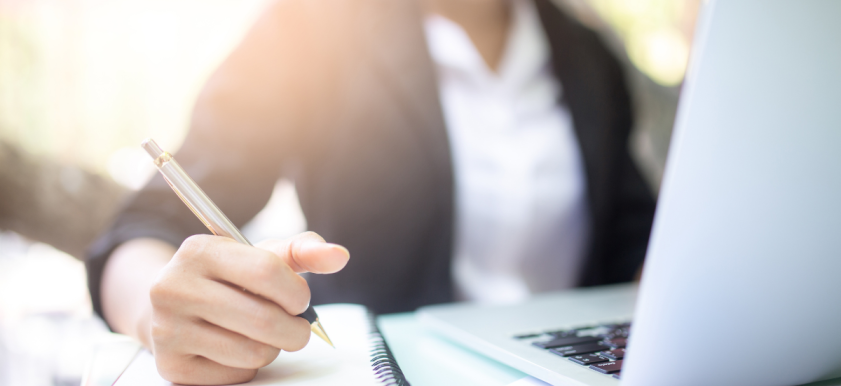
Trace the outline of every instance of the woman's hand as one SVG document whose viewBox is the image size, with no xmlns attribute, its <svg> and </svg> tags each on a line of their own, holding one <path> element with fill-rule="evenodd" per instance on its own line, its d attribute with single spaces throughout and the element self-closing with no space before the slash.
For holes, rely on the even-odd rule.
<svg viewBox="0 0 841 386">
<path fill-rule="evenodd" d="M 306 345 L 310 336 L 310 326 L 306 320 L 295 316 L 305 311 L 310 303 L 310 292 L 306 282 L 298 272 L 333 273 L 343 269 L 349 258 L 349 252 L 341 246 L 326 243 L 318 234 L 309 232 L 284 240 L 271 240 L 254 247 L 243 245 L 224 237 L 201 235 L 186 239 L 151 287 L 150 344 L 160 375 L 172 382 L 186 384 L 225 384 L 246 382 L 254 377 L 258 369 L 272 362 L 281 350 L 298 351 Z"/>
</svg>

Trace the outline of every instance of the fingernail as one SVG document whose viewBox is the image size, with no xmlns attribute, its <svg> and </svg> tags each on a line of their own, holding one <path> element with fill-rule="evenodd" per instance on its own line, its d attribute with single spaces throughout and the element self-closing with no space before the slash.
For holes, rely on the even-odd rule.
<svg viewBox="0 0 841 386">
<path fill-rule="evenodd" d="M 348 249 L 343 246 L 337 244 L 327 243 L 327 245 L 334 249 L 343 251 L 345 254 L 349 255 L 349 253 Z"/>
</svg>

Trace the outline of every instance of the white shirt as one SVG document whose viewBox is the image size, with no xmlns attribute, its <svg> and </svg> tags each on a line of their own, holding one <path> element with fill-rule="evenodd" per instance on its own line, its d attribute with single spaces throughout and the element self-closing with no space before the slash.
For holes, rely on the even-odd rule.
<svg viewBox="0 0 841 386">
<path fill-rule="evenodd" d="M 452 270 L 458 299 L 488 302 L 512 302 L 528 297 L 531 293 L 568 288 L 575 285 L 589 237 L 589 213 L 587 208 L 585 173 L 570 114 L 565 106 L 557 103 L 563 89 L 552 73 L 550 49 L 534 4 L 529 0 L 514 0 L 511 25 L 505 51 L 496 74 L 488 67 L 464 30 L 452 21 L 436 15 L 429 16 L 425 22 L 427 41 L 438 75 L 440 97 L 451 146 L 455 179 L 455 240 Z"/>
</svg>

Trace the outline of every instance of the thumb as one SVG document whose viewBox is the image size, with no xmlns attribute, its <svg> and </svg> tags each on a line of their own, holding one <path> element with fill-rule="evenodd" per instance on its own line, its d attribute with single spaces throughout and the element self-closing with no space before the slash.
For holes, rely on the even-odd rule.
<svg viewBox="0 0 841 386">
<path fill-rule="evenodd" d="M 334 273 L 344 268 L 349 259 L 349 251 L 342 246 L 325 242 L 321 236 L 313 232 L 305 232 L 284 240 L 271 239 L 258 243 L 256 247 L 275 253 L 291 268 L 298 273 L 306 272 L 319 273 Z"/>
</svg>

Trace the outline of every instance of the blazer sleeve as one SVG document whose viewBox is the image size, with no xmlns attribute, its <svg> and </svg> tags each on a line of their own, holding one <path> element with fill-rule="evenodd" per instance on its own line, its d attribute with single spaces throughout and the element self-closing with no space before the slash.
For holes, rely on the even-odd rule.
<svg viewBox="0 0 841 386">
<path fill-rule="evenodd" d="M 188 135 L 175 157 L 193 179 L 237 226 L 241 226 L 258 213 L 268 200 L 285 162 L 292 158 L 299 147 L 300 117 L 307 97 L 300 92 L 307 77 L 301 70 L 307 66 L 308 54 L 302 47 L 311 42 L 295 34 L 305 33 L 299 11 L 291 8 L 288 2 L 277 2 L 263 14 L 235 49 L 206 83 L 195 105 Z M 155 238 L 177 246 L 190 235 L 209 232 L 180 200 L 157 172 L 155 177 L 142 189 L 128 199 L 121 208 L 112 225 L 89 248 L 86 264 L 89 290 L 95 312 L 103 317 L 100 288 L 103 270 L 112 251 L 122 243 L 139 238 Z"/>
</svg>

